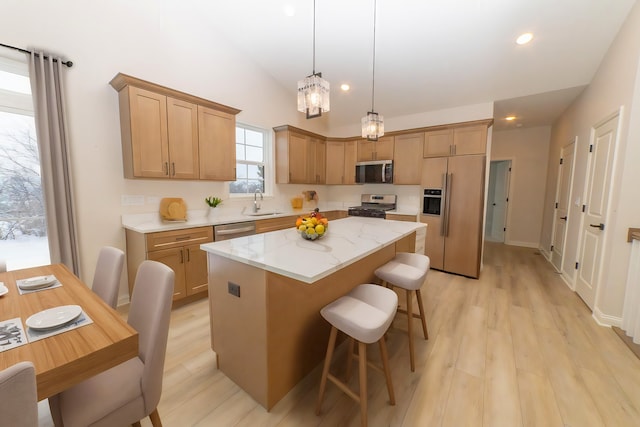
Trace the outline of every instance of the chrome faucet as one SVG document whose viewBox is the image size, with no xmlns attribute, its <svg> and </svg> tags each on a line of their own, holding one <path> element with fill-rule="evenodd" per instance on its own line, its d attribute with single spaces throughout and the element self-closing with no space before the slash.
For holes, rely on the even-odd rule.
<svg viewBox="0 0 640 427">
<path fill-rule="evenodd" d="M 263 198 L 263 194 L 260 189 L 256 189 L 254 193 L 254 203 L 253 212 L 256 213 L 258 212 L 261 207 L 257 200 L 257 195 L 260 194 L 260 199 L 262 202 Z"/>
</svg>

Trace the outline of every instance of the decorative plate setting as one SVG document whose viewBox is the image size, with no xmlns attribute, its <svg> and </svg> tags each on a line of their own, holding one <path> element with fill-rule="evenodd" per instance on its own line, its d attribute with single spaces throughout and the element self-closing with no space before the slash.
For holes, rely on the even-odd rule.
<svg viewBox="0 0 640 427">
<path fill-rule="evenodd" d="M 80 316 L 82 312 L 82 308 L 77 305 L 67 305 L 65 306 L 54 307 L 34 314 L 28 318 L 25 323 L 30 328 L 37 330 L 42 330 L 53 329 L 64 325 L 74 320 Z"/>
<path fill-rule="evenodd" d="M 27 290 L 31 290 L 38 289 L 50 286 L 54 284 L 57 280 L 54 275 L 48 275 L 46 276 L 39 276 L 26 279 L 18 280 L 18 285 L 20 289 Z"/>
</svg>

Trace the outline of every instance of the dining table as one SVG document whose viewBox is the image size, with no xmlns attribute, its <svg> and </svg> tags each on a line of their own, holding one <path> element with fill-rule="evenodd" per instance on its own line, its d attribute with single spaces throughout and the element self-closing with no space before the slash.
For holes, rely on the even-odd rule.
<svg viewBox="0 0 640 427">
<path fill-rule="evenodd" d="M 31 361 L 35 367 L 38 401 L 56 394 L 138 355 L 138 334 L 119 313 L 104 302 L 81 280 L 63 264 L 52 264 L 0 273 L 0 280 L 6 288 L 0 298 L 0 324 L 9 319 L 20 319 L 26 336 L 16 347 L 9 347 L 10 340 L 0 341 L 0 345 L 7 345 L 6 350 L 0 351 L 0 370 L 22 361 Z M 54 331 L 42 339 L 29 339 L 27 322 L 29 318 L 46 310 L 66 306 L 79 306 L 82 310 L 82 314 L 88 321 L 81 325 L 58 333 Z M 28 292 L 21 291 L 18 285 L 27 279 L 55 275 L 57 285 Z"/>
</svg>

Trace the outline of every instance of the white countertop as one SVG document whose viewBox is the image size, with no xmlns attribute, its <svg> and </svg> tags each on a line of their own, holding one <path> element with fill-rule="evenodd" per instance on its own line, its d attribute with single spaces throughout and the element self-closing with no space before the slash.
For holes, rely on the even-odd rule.
<svg viewBox="0 0 640 427">
<path fill-rule="evenodd" d="M 148 233 L 191 228 L 203 226 L 210 226 L 252 221 L 295 215 L 305 215 L 309 213 L 307 210 L 275 210 L 279 213 L 256 216 L 234 211 L 227 211 L 221 208 L 220 213 L 213 216 L 208 216 L 208 210 L 189 210 L 187 213 L 187 222 L 169 222 L 163 221 L 158 213 L 151 213 L 122 215 L 122 226 L 126 229 L 141 233 Z M 417 211 L 399 210 L 387 211 L 390 213 L 404 215 L 417 215 Z M 327 208 L 320 211 L 337 210 L 348 210 L 345 208 L 339 209 L 333 208 Z"/>
<path fill-rule="evenodd" d="M 426 228 L 426 225 L 418 222 L 398 221 L 359 217 L 348 217 L 343 219 L 331 221 L 326 235 L 320 239 L 313 241 L 304 240 L 293 226 L 288 229 L 200 245 L 202 250 L 214 254 L 231 259 L 307 283 L 312 283 L 333 273 L 373 253 L 421 228 Z"/>
</svg>

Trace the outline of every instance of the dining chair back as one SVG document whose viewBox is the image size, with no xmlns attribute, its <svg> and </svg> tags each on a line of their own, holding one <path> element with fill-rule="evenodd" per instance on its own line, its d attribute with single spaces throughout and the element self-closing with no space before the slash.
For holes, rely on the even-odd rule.
<svg viewBox="0 0 640 427">
<path fill-rule="evenodd" d="M 138 332 L 139 352 L 138 356 L 77 385 L 49 399 L 52 418 L 56 426 L 73 427 L 130 425 L 140 425 L 139 421 L 148 415 L 154 427 L 162 426 L 157 408 L 160 400 L 174 286 L 174 270 L 159 262 L 146 260 L 139 265 L 133 290 L 128 318 L 128 323 Z"/>
<path fill-rule="evenodd" d="M 30 362 L 20 362 L 0 371 L 0 425 L 16 427 L 38 427 L 37 389 L 34 365 Z"/>
<path fill-rule="evenodd" d="M 6 272 L 6 261 L 4 259 L 0 259 L 0 273 L 5 272 Z"/>
<path fill-rule="evenodd" d="M 124 264 L 125 255 L 122 250 L 108 246 L 104 246 L 100 251 L 97 262 L 92 285 L 92 290 L 104 301 L 114 309 L 117 305 L 117 300 L 122 272 Z"/>
</svg>

